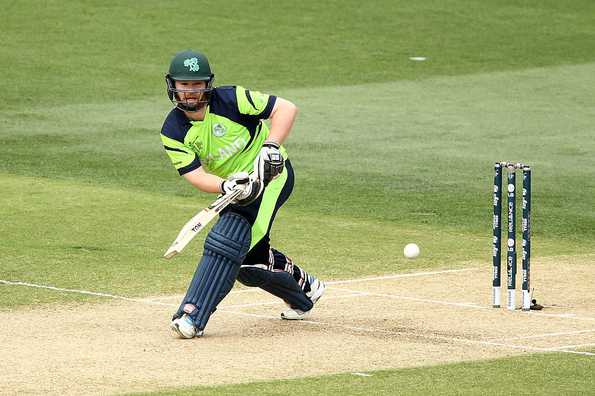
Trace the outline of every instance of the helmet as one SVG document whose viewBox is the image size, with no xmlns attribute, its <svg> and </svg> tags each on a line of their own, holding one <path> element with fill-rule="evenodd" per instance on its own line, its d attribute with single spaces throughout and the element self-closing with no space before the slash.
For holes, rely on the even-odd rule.
<svg viewBox="0 0 595 396">
<path fill-rule="evenodd" d="M 200 52 L 190 50 L 186 50 L 176 54 L 173 58 L 170 64 L 168 73 L 165 77 L 168 96 L 174 105 L 184 111 L 198 111 L 209 102 L 210 95 L 213 89 L 214 74 L 212 73 L 206 56 Z M 206 87 L 203 89 L 180 90 L 175 87 L 175 80 L 188 81 L 206 81 Z M 180 93 L 189 93 L 202 94 L 197 103 L 189 103 L 178 94 Z"/>
</svg>

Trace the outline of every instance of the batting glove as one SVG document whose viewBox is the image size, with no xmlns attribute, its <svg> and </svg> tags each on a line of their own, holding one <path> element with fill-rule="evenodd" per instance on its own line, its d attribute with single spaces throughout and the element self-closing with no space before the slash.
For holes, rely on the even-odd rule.
<svg viewBox="0 0 595 396">
<path fill-rule="evenodd" d="M 254 171 L 258 178 L 263 182 L 265 187 L 269 184 L 269 182 L 279 176 L 282 172 L 284 168 L 284 159 L 280 151 L 280 145 L 272 141 L 265 141 L 261 149 L 259 154 L 255 160 L 254 167 Z"/>
<path fill-rule="evenodd" d="M 242 191 L 233 202 L 243 206 L 244 206 L 249 204 L 256 200 L 263 190 L 263 185 L 261 181 L 257 179 L 252 179 L 247 172 L 239 172 L 234 174 L 233 174 L 221 183 L 221 190 L 223 194 L 228 194 L 239 189 Z"/>
</svg>

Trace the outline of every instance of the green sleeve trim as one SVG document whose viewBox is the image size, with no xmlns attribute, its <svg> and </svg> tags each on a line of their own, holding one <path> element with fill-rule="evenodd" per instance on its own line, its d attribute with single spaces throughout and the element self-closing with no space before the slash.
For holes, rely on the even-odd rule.
<svg viewBox="0 0 595 396">
<path fill-rule="evenodd" d="M 161 134 L 160 136 L 163 144 L 170 159 L 175 168 L 179 170 L 186 167 L 194 162 L 196 158 L 196 154 L 191 150 L 178 141 Z"/>
<path fill-rule="evenodd" d="M 238 109 L 240 113 L 248 115 L 252 115 L 257 116 L 261 115 L 267 108 L 267 104 L 269 103 L 269 95 L 256 91 L 250 91 L 240 86 L 236 86 L 236 96 L 238 105 Z"/>
</svg>

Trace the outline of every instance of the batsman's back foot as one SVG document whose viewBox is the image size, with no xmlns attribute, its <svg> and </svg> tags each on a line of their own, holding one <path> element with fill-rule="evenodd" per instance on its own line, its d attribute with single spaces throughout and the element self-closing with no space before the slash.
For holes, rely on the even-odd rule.
<svg viewBox="0 0 595 396">
<path fill-rule="evenodd" d="M 310 288 L 311 288 L 310 292 L 306 293 L 306 295 L 312 302 L 314 304 L 321 298 L 325 291 L 326 287 L 325 283 L 316 278 L 312 277 L 312 279 L 310 283 Z"/>
<path fill-rule="evenodd" d="M 316 278 L 312 277 L 311 278 L 310 286 L 311 290 L 305 294 L 312 302 L 314 305 L 321 298 L 325 291 L 326 285 L 321 281 Z M 312 311 L 313 308 L 307 311 L 303 311 L 298 309 L 290 308 L 285 311 L 281 313 L 281 318 L 285 320 L 302 320 L 307 318 Z"/>
<path fill-rule="evenodd" d="M 184 339 L 191 339 L 196 337 L 200 337 L 203 335 L 203 331 L 197 329 L 192 320 L 188 315 L 184 314 L 182 317 L 172 320 L 170 327 L 175 336 Z"/>
</svg>

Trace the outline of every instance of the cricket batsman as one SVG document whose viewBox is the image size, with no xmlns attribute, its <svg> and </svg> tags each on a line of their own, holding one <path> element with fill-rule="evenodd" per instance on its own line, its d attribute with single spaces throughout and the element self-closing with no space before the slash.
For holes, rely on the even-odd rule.
<svg viewBox="0 0 595 396">
<path fill-rule="evenodd" d="M 233 203 L 221 211 L 219 219 L 206 237 L 203 254 L 184 298 L 171 323 L 171 328 L 177 336 L 188 339 L 202 336 L 210 316 L 232 288 L 236 278 L 245 285 L 260 288 L 282 299 L 289 306 L 280 316 L 286 320 L 299 320 L 306 317 L 325 290 L 324 283 L 297 266 L 288 256 L 270 246 L 270 231 L 277 211 L 289 197 L 294 185 L 294 172 L 283 144 L 291 131 L 297 112 L 297 106 L 285 99 L 236 86 L 213 87 L 214 77 L 206 56 L 201 52 L 186 50 L 176 54 L 171 61 L 169 71 L 165 77 L 168 97 L 175 106 L 166 117 L 161 132 L 161 139 L 167 154 L 180 175 L 201 191 L 219 194 L 227 194 L 239 188 L 242 192 Z M 263 122 L 265 118 L 270 120 L 270 128 Z"/>
</svg>

